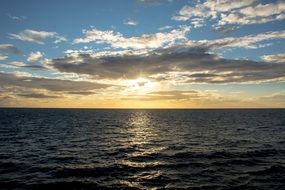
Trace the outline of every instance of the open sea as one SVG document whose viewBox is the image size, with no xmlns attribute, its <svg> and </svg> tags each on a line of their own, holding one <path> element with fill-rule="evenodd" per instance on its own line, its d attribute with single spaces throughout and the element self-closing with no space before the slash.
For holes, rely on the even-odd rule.
<svg viewBox="0 0 285 190">
<path fill-rule="evenodd" d="M 69 190 L 80 189 L 199 189 L 229 189 L 278 190 L 285 189 L 285 109 L 223 109 L 179 110 L 105 109 L 16 109 L 0 108 L 0 189 L 46 189 L 50 190 L 63 189 Z"/>
</svg>

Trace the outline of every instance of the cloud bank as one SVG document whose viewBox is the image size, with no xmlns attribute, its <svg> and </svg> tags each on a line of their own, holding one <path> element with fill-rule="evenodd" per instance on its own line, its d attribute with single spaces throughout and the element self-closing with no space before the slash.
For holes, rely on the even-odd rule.
<svg viewBox="0 0 285 190">
<path fill-rule="evenodd" d="M 272 80 L 280 80 L 284 81 L 285 65 L 281 64 L 273 64 L 268 62 L 245 60 L 236 60 L 226 59 L 214 54 L 208 52 L 208 48 L 189 47 L 191 48 L 172 47 L 167 49 L 157 50 L 144 55 L 135 55 L 129 54 L 109 56 L 104 56 L 98 57 L 91 54 L 79 54 L 76 56 L 66 56 L 62 58 L 54 59 L 49 63 L 50 65 L 61 72 L 84 74 L 92 76 L 99 79 L 132 79 L 143 76 L 159 80 L 170 78 L 175 81 L 176 78 L 183 79 L 183 81 L 191 83 L 226 83 L 265 82 Z"/>
</svg>

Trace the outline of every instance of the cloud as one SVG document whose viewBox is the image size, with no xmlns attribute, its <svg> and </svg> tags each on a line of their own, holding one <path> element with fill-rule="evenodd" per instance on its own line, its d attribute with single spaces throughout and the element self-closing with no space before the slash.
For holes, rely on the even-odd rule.
<svg viewBox="0 0 285 190">
<path fill-rule="evenodd" d="M 22 51 L 13 45 L 11 44 L 0 44 L 0 51 L 1 53 L 16 54 L 22 54 Z"/>
<path fill-rule="evenodd" d="M 216 19 L 218 14 L 220 13 L 227 12 L 247 6 L 251 5 L 255 0 L 207 0 L 203 3 L 198 3 L 194 6 L 191 6 L 187 5 L 183 7 L 182 8 L 178 13 L 172 17 L 173 20 L 182 21 L 184 21 L 189 20 L 194 18 L 195 19 L 199 18 L 200 19 L 204 19 L 209 18 Z"/>
<path fill-rule="evenodd" d="M 224 48 L 256 48 L 260 47 L 260 43 L 264 41 L 272 40 L 277 39 L 284 39 L 285 37 L 285 30 L 281 31 L 272 32 L 272 31 L 255 35 L 250 35 L 242 37 L 230 37 L 213 40 L 207 40 L 191 41 L 191 40 L 187 42 L 187 45 L 191 47 L 206 47 L 215 50 L 215 49 Z"/>
<path fill-rule="evenodd" d="M 208 53 L 209 47 L 174 47 L 170 48 L 157 50 L 147 54 L 139 55 L 129 54 L 104 56 L 98 57 L 91 54 L 79 54 L 75 57 L 65 56 L 66 57 L 51 60 L 50 65 L 61 72 L 83 74 L 87 74 L 96 78 L 105 79 L 132 79 L 140 77 L 148 77 L 152 79 L 157 79 L 156 77 L 160 75 L 167 80 L 178 80 L 188 83 L 237 83 L 260 82 L 266 82 L 274 80 L 284 81 L 285 65 L 281 64 L 273 64 L 266 62 L 259 62 L 247 60 L 239 60 L 225 59 L 217 55 L 210 53 Z"/>
<path fill-rule="evenodd" d="M 0 54 L 0 61 L 6 60 L 8 57 L 9 56 L 5 56 Z"/>
<path fill-rule="evenodd" d="M 42 53 L 38 51 L 34 52 L 31 52 L 28 57 L 27 60 L 27 61 L 32 62 L 34 62 L 39 61 L 43 59 L 43 53 Z"/>
<path fill-rule="evenodd" d="M 192 24 L 194 28 L 202 27 L 203 26 L 205 21 L 203 20 L 205 19 L 198 18 L 194 18 L 191 20 L 191 24 Z"/>
<path fill-rule="evenodd" d="M 279 1 L 280 2 L 265 4 L 260 4 L 253 6 L 247 7 L 237 10 L 234 11 L 228 14 L 223 14 L 221 15 L 221 19 L 219 22 L 220 25 L 231 24 L 240 24 L 244 25 L 249 24 L 257 24 L 271 22 L 269 21 L 281 20 L 285 19 L 285 2 Z"/>
<path fill-rule="evenodd" d="M 161 4 L 162 2 L 162 0 L 137 0 L 137 2 L 146 6 L 156 6 Z"/>
<path fill-rule="evenodd" d="M 190 20 L 191 24 L 197 27 L 203 26 L 204 22 L 209 19 L 216 21 L 216 26 L 220 26 L 230 24 L 238 24 L 242 25 L 251 24 L 258 24 L 281 20 L 285 19 L 285 3 L 281 1 L 278 1 L 274 3 L 262 4 L 257 4 L 256 0 L 207 0 L 202 3 L 198 3 L 194 6 L 187 5 L 181 8 L 177 14 L 172 17 L 173 20 L 182 21 Z"/>
<path fill-rule="evenodd" d="M 169 100 L 184 100 L 195 99 L 199 98 L 204 97 L 202 94 L 197 91 L 192 90 L 184 91 L 172 90 L 170 91 L 157 91 L 149 93 L 148 94 L 147 98 L 150 100 L 162 100 L 160 99 Z"/>
<path fill-rule="evenodd" d="M 227 34 L 231 33 L 235 31 L 240 27 L 234 26 L 215 26 L 217 27 L 213 27 L 215 31 L 220 32 L 226 34 Z"/>
<path fill-rule="evenodd" d="M 160 101 L 171 100 L 179 101 L 182 100 L 190 100 L 199 99 L 205 97 L 203 94 L 197 91 L 191 90 L 185 91 L 172 90 L 168 91 L 156 91 L 152 92 L 142 95 L 130 95 L 127 97 L 120 98 L 123 100 L 131 100 L 150 101 L 157 101 L 162 100 Z"/>
<path fill-rule="evenodd" d="M 13 61 L 8 64 L 15 67 L 26 68 L 32 69 L 36 70 L 39 70 L 48 69 L 48 68 L 42 65 L 26 64 L 24 62 L 18 61 Z"/>
<path fill-rule="evenodd" d="M 178 14 L 173 16 L 172 19 L 175 20 L 180 21 L 184 21 L 188 20 L 193 17 L 200 17 L 205 18 L 209 17 L 213 14 L 215 14 L 215 13 L 207 11 L 205 7 L 199 4 L 198 3 L 195 7 L 189 6 L 187 5 L 182 8 L 178 13 Z"/>
<path fill-rule="evenodd" d="M 97 92 L 89 91 L 81 91 L 83 92 L 79 91 L 72 91 L 68 92 L 68 94 L 75 95 L 81 95 L 86 96 L 95 94 Z"/>
<path fill-rule="evenodd" d="M 165 26 L 161 27 L 157 30 L 165 30 L 173 28 L 172 26 L 167 25 Z"/>
<path fill-rule="evenodd" d="M 125 25 L 129 25 L 134 26 L 138 25 L 139 23 L 137 20 L 129 18 L 130 19 L 125 20 L 124 23 Z"/>
<path fill-rule="evenodd" d="M 268 105 L 266 106 L 273 107 L 279 107 L 284 108 L 285 102 L 285 93 L 283 92 L 277 92 L 279 93 L 275 93 L 271 95 L 258 97 L 257 100 L 258 102 L 262 102 L 263 103 Z"/>
<path fill-rule="evenodd" d="M 212 11 L 219 12 L 227 12 L 238 9 L 252 5 L 257 0 L 207 0 L 203 5 L 208 9 Z"/>
<path fill-rule="evenodd" d="M 48 68 L 42 65 L 32 65 L 28 64 L 30 65 L 26 64 L 22 66 L 19 67 L 26 68 L 27 68 L 35 70 L 47 70 Z"/>
<path fill-rule="evenodd" d="M 56 36 L 54 42 L 52 43 L 57 44 L 68 40 L 64 37 L 62 36 Z"/>
<path fill-rule="evenodd" d="M 270 55 L 266 55 L 262 56 L 262 58 L 264 61 L 276 63 L 285 63 L 285 53 L 280 53 L 282 54 Z"/>
<path fill-rule="evenodd" d="M 17 94 L 17 96 L 19 96 L 27 98 L 31 98 L 42 99 L 57 98 L 62 98 L 62 96 L 48 95 L 41 93 L 27 93 L 23 94 Z"/>
<path fill-rule="evenodd" d="M 178 41 L 184 40 L 186 39 L 186 35 L 190 29 L 190 27 L 181 27 L 183 28 L 173 30 L 169 32 L 165 33 L 161 32 L 153 34 L 145 34 L 141 36 L 137 37 L 131 37 L 127 38 L 122 35 L 122 34 L 118 32 L 116 34 L 113 30 L 107 31 L 101 31 L 94 28 L 90 30 L 83 30 L 84 35 L 85 33 L 85 38 L 78 38 L 74 40 L 74 43 L 84 43 L 95 42 L 99 44 L 102 43 L 108 44 L 112 46 L 114 48 L 120 48 L 129 49 L 127 48 L 136 49 L 145 49 L 158 48 L 164 46 L 173 44 L 177 42 Z"/>
<path fill-rule="evenodd" d="M 52 43 L 59 43 L 63 41 L 66 41 L 66 37 L 65 39 L 64 37 L 59 35 L 55 32 L 40 31 L 30 30 L 32 29 L 27 29 L 17 34 L 9 34 L 9 35 L 11 39 L 16 39 L 18 40 L 31 42 L 40 44 L 44 44 L 44 41 L 48 39 L 52 39 L 55 41 Z"/>
<path fill-rule="evenodd" d="M 13 87 L 13 88 L 36 89 L 41 89 L 56 92 L 66 92 L 70 91 L 74 92 L 79 91 L 79 92 L 105 88 L 110 87 L 110 85 L 85 81 L 75 81 L 67 80 L 55 79 L 41 78 L 28 76 L 20 74 L 2 73 L 0 71 L 0 86 L 3 88 L 9 88 Z"/>
<path fill-rule="evenodd" d="M 25 65 L 25 63 L 20 61 L 13 61 L 9 63 L 11 64 L 10 65 L 18 67 L 20 67 Z"/>
<path fill-rule="evenodd" d="M 25 16 L 17 16 L 9 14 L 7 14 L 8 17 L 13 20 L 18 21 L 22 21 L 28 18 Z"/>
</svg>

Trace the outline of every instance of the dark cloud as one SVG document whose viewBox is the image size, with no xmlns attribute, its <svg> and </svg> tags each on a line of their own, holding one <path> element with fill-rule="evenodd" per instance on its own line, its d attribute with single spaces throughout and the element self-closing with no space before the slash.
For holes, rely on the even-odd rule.
<svg viewBox="0 0 285 190">
<path fill-rule="evenodd" d="M 225 34 L 229 34 L 235 31 L 240 27 L 237 26 L 218 26 L 220 27 L 216 27 L 213 29 L 217 32 L 220 32 Z"/>
<path fill-rule="evenodd" d="M 62 96 L 48 95 L 40 93 L 28 93 L 26 94 L 17 94 L 17 96 L 19 96 L 27 98 L 43 99 L 56 98 L 62 98 Z"/>
<path fill-rule="evenodd" d="M 71 91 L 66 93 L 69 93 L 67 94 L 78 95 L 83 95 L 84 96 L 96 94 L 95 92 L 89 91 Z"/>
<path fill-rule="evenodd" d="M 54 59 L 51 64 L 52 66 L 62 72 L 67 72 L 83 74 L 88 74 L 100 78 L 109 78 L 113 79 L 124 78 L 135 78 L 141 74 L 150 73 L 156 73 L 155 70 L 158 69 L 161 71 L 164 67 L 162 65 L 152 64 L 147 64 L 149 58 L 145 57 L 137 56 L 131 56 L 127 55 L 123 56 L 107 56 L 99 58 L 94 58 L 88 54 L 82 54 L 74 59 L 69 57 Z M 169 70 L 168 65 L 166 65 L 165 71 Z M 77 61 L 81 59 L 81 62 Z"/>
<path fill-rule="evenodd" d="M 41 78 L 33 77 L 21 76 L 17 76 L 13 74 L 4 73 L 0 73 L 0 87 L 4 88 L 13 87 L 17 87 L 33 89 L 43 89 L 51 91 L 59 92 L 72 91 L 88 91 L 96 89 L 100 89 L 109 87 L 111 85 L 98 83 L 83 81 L 75 81 L 67 80 L 53 79 Z"/>
<path fill-rule="evenodd" d="M 11 44 L 0 44 L 0 53 L 16 54 L 22 54 L 22 51 L 13 45 Z"/>
<path fill-rule="evenodd" d="M 95 57 L 88 54 L 80 54 L 76 57 L 69 56 L 52 60 L 50 64 L 59 71 L 71 73 L 86 74 L 99 78 L 108 79 L 120 79 L 118 78 L 132 79 L 141 76 L 153 78 L 154 75 L 158 74 L 162 74 L 166 75 L 170 72 L 188 72 L 194 74 L 182 75 L 187 78 L 188 82 L 218 83 L 239 82 L 252 82 L 278 79 L 285 76 L 285 64 L 275 64 L 267 62 L 246 60 L 234 60 L 222 58 L 217 55 L 213 54 L 207 52 L 207 47 L 186 48 L 180 47 L 158 50 L 146 55 L 127 55 L 109 56 Z M 168 78 L 170 77 L 162 76 Z"/>
<path fill-rule="evenodd" d="M 28 68 L 36 70 L 42 70 L 49 69 L 44 66 L 40 65 L 31 65 L 25 64 L 27 65 L 19 66 L 23 68 Z"/>
</svg>

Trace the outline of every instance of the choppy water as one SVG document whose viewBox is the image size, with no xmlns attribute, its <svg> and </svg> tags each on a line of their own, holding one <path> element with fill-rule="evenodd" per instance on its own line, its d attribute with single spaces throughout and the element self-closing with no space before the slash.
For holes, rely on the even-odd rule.
<svg viewBox="0 0 285 190">
<path fill-rule="evenodd" d="M 285 110 L 99 110 L 45 109 L 0 109 L 0 189 L 144 189 L 280 189 L 284 188 L 285 164 Z"/>
</svg>

